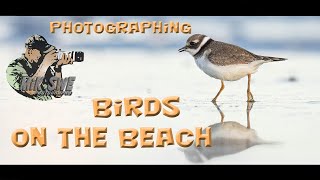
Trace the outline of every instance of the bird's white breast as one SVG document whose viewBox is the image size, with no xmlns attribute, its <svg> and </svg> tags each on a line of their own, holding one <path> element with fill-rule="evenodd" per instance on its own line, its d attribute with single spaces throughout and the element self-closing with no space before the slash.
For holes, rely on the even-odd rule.
<svg viewBox="0 0 320 180">
<path fill-rule="evenodd" d="M 206 57 L 207 56 L 203 56 L 200 58 L 195 59 L 195 61 L 198 67 L 204 72 L 211 77 L 222 80 L 227 81 L 235 81 L 240 79 L 248 75 L 248 74 L 252 74 L 256 72 L 259 66 L 263 64 L 266 61 L 260 60 L 262 61 L 255 61 L 251 63 L 247 64 L 242 64 L 230 65 L 222 66 L 216 65 L 210 62 Z"/>
</svg>

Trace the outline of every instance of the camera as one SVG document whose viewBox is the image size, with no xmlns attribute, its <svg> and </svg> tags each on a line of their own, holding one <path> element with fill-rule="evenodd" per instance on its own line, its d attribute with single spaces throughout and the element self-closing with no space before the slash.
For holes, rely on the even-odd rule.
<svg viewBox="0 0 320 180">
<path fill-rule="evenodd" d="M 70 55 L 72 60 L 72 62 L 80 62 L 84 61 L 84 52 L 80 51 L 71 51 L 69 52 L 61 51 L 61 49 L 59 49 L 58 52 L 57 56 L 59 61 L 63 56 L 64 53 L 66 56 Z"/>
</svg>

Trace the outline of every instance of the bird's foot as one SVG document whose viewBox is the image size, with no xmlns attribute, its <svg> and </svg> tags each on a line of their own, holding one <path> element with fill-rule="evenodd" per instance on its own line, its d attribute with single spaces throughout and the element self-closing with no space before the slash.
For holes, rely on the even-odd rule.
<svg viewBox="0 0 320 180">
<path fill-rule="evenodd" d="M 211 99 L 213 100 L 210 102 L 215 103 L 216 103 L 217 98 L 213 98 L 215 99 Z"/>
<path fill-rule="evenodd" d="M 247 92 L 247 102 L 255 102 L 255 101 L 251 92 Z"/>
</svg>

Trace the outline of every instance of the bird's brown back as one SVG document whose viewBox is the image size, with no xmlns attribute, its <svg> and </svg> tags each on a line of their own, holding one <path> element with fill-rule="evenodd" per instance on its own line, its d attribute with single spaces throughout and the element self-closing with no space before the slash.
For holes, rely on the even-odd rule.
<svg viewBox="0 0 320 180">
<path fill-rule="evenodd" d="M 212 41 L 206 46 L 208 47 L 201 49 L 204 51 L 208 49 L 212 51 L 208 54 L 207 54 L 209 61 L 217 65 L 223 66 L 237 64 L 248 64 L 252 62 L 257 60 L 261 60 L 258 55 L 256 55 L 242 48 L 235 45 L 230 44 L 218 41 Z"/>
</svg>

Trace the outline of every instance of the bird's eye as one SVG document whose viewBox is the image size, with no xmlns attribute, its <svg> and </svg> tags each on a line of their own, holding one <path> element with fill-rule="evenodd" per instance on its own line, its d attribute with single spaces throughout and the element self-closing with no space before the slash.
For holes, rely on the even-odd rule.
<svg viewBox="0 0 320 180">
<path fill-rule="evenodd" d="M 191 47 L 192 46 L 196 44 L 195 42 L 190 42 Z"/>
</svg>

